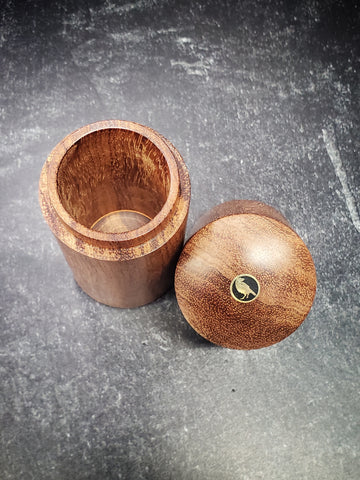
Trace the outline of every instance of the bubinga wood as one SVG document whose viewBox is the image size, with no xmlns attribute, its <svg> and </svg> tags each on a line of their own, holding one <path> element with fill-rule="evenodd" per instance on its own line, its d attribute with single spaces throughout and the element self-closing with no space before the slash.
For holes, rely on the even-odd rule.
<svg viewBox="0 0 360 480">
<path fill-rule="evenodd" d="M 187 169 L 179 153 L 170 142 L 150 128 L 132 122 L 114 120 L 98 122 L 84 127 L 70 134 L 54 148 L 42 169 L 39 186 L 39 196 L 42 213 L 55 236 L 80 287 L 93 298 L 108 305 L 119 307 L 134 307 L 148 303 L 160 296 L 172 285 L 175 267 L 183 242 L 190 200 L 190 183 Z"/>
<path fill-rule="evenodd" d="M 195 231 L 186 244 L 178 262 L 175 277 L 175 287 L 178 303 L 185 317 L 192 327 L 202 336 L 215 344 L 234 349 L 253 349 L 268 346 L 280 341 L 295 331 L 306 317 L 312 305 L 316 289 L 316 273 L 312 258 L 302 239 L 292 230 L 284 217 L 276 210 L 260 202 L 250 201 L 231 201 L 218 206 L 207 213 L 198 221 Z"/>
</svg>

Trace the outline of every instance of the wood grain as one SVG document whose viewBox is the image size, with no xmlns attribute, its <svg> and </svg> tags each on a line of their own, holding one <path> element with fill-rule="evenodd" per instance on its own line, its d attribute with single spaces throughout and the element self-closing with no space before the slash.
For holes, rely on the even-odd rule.
<svg viewBox="0 0 360 480">
<path fill-rule="evenodd" d="M 280 341 L 295 331 L 304 320 L 310 309 L 314 299 L 316 288 L 316 275 L 313 260 L 303 241 L 288 225 L 286 221 L 279 212 L 258 202 L 238 201 L 224 204 L 200 219 L 198 225 L 203 225 L 187 242 L 178 262 L 175 278 L 175 289 L 179 305 L 186 319 L 199 334 L 215 344 L 234 349 L 251 349 L 265 347 Z M 254 276 L 259 282 L 260 292 L 254 300 L 248 303 L 242 303 L 233 298 L 230 292 L 230 285 L 237 276 L 244 274 Z"/>
<path fill-rule="evenodd" d="M 43 168 L 40 179 L 39 192 L 40 203 L 44 217 L 57 239 L 76 280 L 86 293 L 100 302 L 119 307 L 134 307 L 150 302 L 165 292 L 172 285 L 175 266 L 182 246 L 190 201 L 190 182 L 186 167 L 179 153 L 170 142 L 150 128 L 131 122 L 113 120 L 100 122 L 86 126 L 69 135 L 53 149 Z"/>
</svg>

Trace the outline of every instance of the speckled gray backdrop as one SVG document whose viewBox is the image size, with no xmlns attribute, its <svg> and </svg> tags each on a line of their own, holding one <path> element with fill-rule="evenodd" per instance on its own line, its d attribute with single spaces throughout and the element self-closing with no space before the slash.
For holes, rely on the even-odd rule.
<svg viewBox="0 0 360 480">
<path fill-rule="evenodd" d="M 255 0 L 180 2 L 173 0 L 141 0 L 130 2 L 60 1 L 1 2 L 0 65 L 0 203 L 1 286 L 0 361 L 0 480 L 105 479 L 243 480 L 264 479 L 360 479 L 359 332 L 360 169 L 359 164 L 359 9 L 354 2 L 310 0 L 296 2 Z M 301 327 L 291 337 L 272 347 L 256 351 L 232 351 L 210 345 L 194 333 L 183 318 L 172 291 L 149 306 L 131 310 L 115 309 L 96 303 L 78 288 L 39 210 L 37 187 L 41 167 L 52 147 L 67 134 L 89 122 L 113 118 L 132 120 L 155 128 L 173 142 L 186 160 L 193 184 L 189 227 L 202 212 L 221 201 L 237 198 L 259 199 L 281 210 L 308 245 L 318 270 L 318 291 L 313 309 Z"/>
</svg>

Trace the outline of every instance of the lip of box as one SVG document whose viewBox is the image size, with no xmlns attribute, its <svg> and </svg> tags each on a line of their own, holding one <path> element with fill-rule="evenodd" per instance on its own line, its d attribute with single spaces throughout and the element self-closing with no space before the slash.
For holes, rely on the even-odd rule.
<svg viewBox="0 0 360 480">
<path fill-rule="evenodd" d="M 120 259 L 122 255 L 129 256 L 131 248 L 141 244 L 145 254 L 159 247 L 153 239 L 161 234 L 161 244 L 166 243 L 187 219 L 190 200 L 190 183 L 188 171 L 179 153 L 168 140 L 150 128 L 133 122 L 117 120 L 108 120 L 94 123 L 81 128 L 70 134 L 53 149 L 43 167 L 40 178 L 39 189 L 39 199 L 43 215 L 56 237 L 63 243 L 78 251 L 102 259 L 109 260 Z M 73 219 L 63 206 L 60 200 L 57 189 L 57 173 L 63 157 L 68 150 L 82 138 L 93 132 L 105 129 L 118 129 L 127 130 L 138 133 L 151 141 L 160 151 L 168 164 L 170 177 L 170 190 L 165 203 L 159 213 L 145 225 L 135 230 L 119 233 L 107 233 L 96 231 L 86 227 Z"/>
<path fill-rule="evenodd" d="M 80 235 L 91 239 L 105 242 L 109 241 L 119 243 L 128 242 L 132 240 L 140 240 L 157 227 L 171 214 L 175 204 L 179 190 L 179 177 L 176 162 L 172 153 L 169 147 L 164 140 L 151 129 L 133 122 L 111 120 L 94 123 L 79 129 L 69 135 L 53 149 L 45 165 L 47 178 L 49 186 L 57 184 L 57 174 L 63 157 L 67 150 L 74 145 L 77 141 L 93 132 L 106 129 L 118 129 L 127 130 L 138 133 L 147 138 L 160 150 L 169 166 L 170 178 L 170 189 L 167 200 L 159 213 L 147 224 L 134 231 L 113 234 L 95 231 L 88 228 L 74 220 L 64 208 L 58 194 L 57 188 L 49 188 L 49 198 L 56 212 L 62 221 L 73 230 Z"/>
</svg>

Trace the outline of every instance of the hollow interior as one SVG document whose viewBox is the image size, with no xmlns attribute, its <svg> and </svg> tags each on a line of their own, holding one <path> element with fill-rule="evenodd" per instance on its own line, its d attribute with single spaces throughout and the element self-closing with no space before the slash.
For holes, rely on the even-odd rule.
<svg viewBox="0 0 360 480">
<path fill-rule="evenodd" d="M 149 139 L 135 132 L 118 129 L 106 129 L 91 133 L 82 138 L 69 149 L 62 160 L 58 170 L 57 179 L 57 187 L 60 200 L 64 208 L 76 221 L 89 228 L 100 231 L 113 233 L 136 229 L 147 223 L 159 213 L 166 201 L 170 187 L 170 174 L 168 165 L 162 153 Z"/>
<path fill-rule="evenodd" d="M 137 229 L 148 223 L 151 219 L 145 215 L 139 212 L 131 210 L 120 210 L 112 212 L 105 215 L 99 219 L 93 224 L 91 228 L 97 231 L 111 233 L 117 233 L 124 232 Z"/>
</svg>

